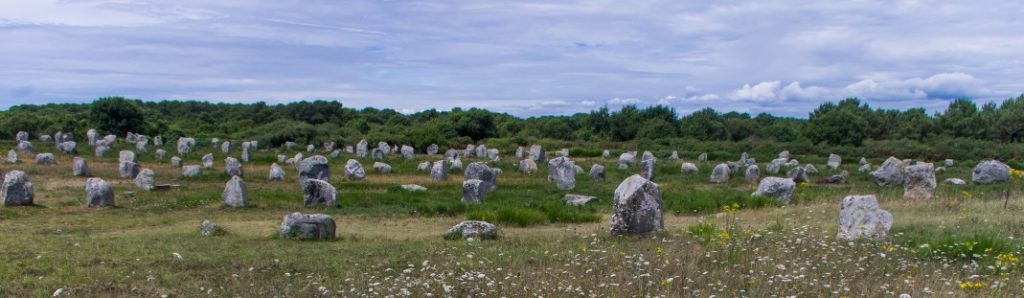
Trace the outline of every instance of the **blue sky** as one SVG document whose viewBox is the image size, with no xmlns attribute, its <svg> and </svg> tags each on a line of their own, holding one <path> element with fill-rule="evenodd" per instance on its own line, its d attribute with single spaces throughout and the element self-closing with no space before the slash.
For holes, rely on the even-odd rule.
<svg viewBox="0 0 1024 298">
<path fill-rule="evenodd" d="M 228 102 L 284 102 L 307 99 L 336 99 L 351 107 L 371 106 L 409 112 L 430 108 L 481 107 L 522 116 L 575 113 L 603 106 L 667 104 L 684 114 L 701 108 L 804 117 L 821 102 L 857 96 L 880 108 L 925 107 L 934 113 L 943 110 L 951 98 L 968 97 L 981 101 L 996 101 L 1024 93 L 1024 2 L 1012 1 L 648 1 L 255 1 L 183 0 L 179 1 L 81 0 L 3 0 L 0 9 L 0 110 L 22 103 L 81 102 L 112 94 L 147 100 L 188 99 Z"/>
</svg>

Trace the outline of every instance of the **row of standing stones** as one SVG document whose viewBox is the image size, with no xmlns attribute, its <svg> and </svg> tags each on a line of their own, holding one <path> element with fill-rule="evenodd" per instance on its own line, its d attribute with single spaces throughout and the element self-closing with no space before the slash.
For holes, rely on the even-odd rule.
<svg viewBox="0 0 1024 298">
<path fill-rule="evenodd" d="M 646 234 L 663 228 L 661 192 L 654 181 L 654 170 L 657 158 L 647 150 L 638 161 L 636 151 L 620 154 L 618 161 L 619 169 L 628 169 L 635 164 L 639 165 L 639 174 L 627 178 L 615 189 L 613 202 L 612 234 Z M 751 195 L 772 197 L 780 203 L 790 203 L 797 183 L 810 182 L 807 175 L 819 173 L 813 164 L 801 164 L 784 151 L 766 165 L 767 173 L 776 174 L 788 167 L 785 177 L 760 177 L 760 169 L 755 160 L 743 152 L 739 161 L 716 164 L 711 173 L 710 181 L 717 184 L 728 181 L 742 170 L 747 181 L 758 182 L 757 190 Z M 955 164 L 953 160 L 946 159 L 938 169 L 931 163 L 910 161 L 890 157 L 873 171 L 865 158 L 861 158 L 859 172 L 869 172 L 874 182 L 881 186 L 903 186 L 905 199 L 931 199 L 936 186 L 935 173 Z M 891 214 L 879 208 L 874 195 L 855 195 L 844 198 L 840 210 L 839 238 L 847 239 L 885 237 L 892 224 Z M 304 159 L 301 152 L 291 159 L 279 154 L 278 161 L 296 166 L 305 207 L 318 205 L 337 207 L 337 191 L 328 181 L 330 176 L 329 159 L 318 154 Z M 520 158 L 519 171 L 531 175 L 538 171 L 537 163 L 547 162 L 548 177 L 560 190 L 575 189 L 575 177 L 585 171 L 569 158 L 568 149 L 557 150 L 555 159 L 545 160 L 546 151 L 537 144 L 527 148 L 518 146 L 515 157 Z M 325 240 L 334 239 L 334 221 L 328 215 L 292 213 L 282 221 L 281 236 L 306 240 Z M 489 167 L 486 162 L 473 162 L 465 167 L 462 201 L 467 204 L 483 203 L 487 193 L 497 190 L 497 178 L 502 169 Z M 418 170 L 429 171 L 434 181 L 447 180 L 449 171 L 463 169 L 461 157 L 481 157 L 491 161 L 498 161 L 500 152 L 482 145 L 468 145 L 465 150 L 448 149 L 441 160 L 420 163 Z M 222 198 L 223 205 L 239 208 L 248 207 L 248 196 L 241 161 L 228 156 L 225 160 L 225 173 L 231 177 L 225 186 Z M 4 206 L 32 205 L 34 194 L 31 183 L 24 172 L 15 170 L 3 175 L 1 194 Z M 121 178 L 133 178 L 137 187 L 144 190 L 162 189 L 170 186 L 155 184 L 155 172 L 150 169 L 139 169 L 135 151 L 125 150 L 119 153 L 118 167 Z M 415 158 L 415 150 L 407 145 L 392 147 L 384 141 L 370 151 L 367 141 L 363 140 L 354 146 L 346 146 L 345 151 L 364 158 L 371 153 L 375 160 L 384 160 L 386 154 L 400 154 L 407 159 Z M 973 169 L 972 181 L 980 185 L 1008 181 L 1010 167 L 997 160 L 984 160 Z M 493 224 L 477 221 L 465 221 L 455 226 L 445 234 L 445 238 L 466 238 L 495 239 L 498 230 Z M 86 201 L 88 206 L 114 206 L 114 192 L 102 178 L 92 177 L 86 180 Z M 197 176 L 203 168 L 213 168 L 213 154 L 203 155 L 201 165 L 182 165 L 179 156 L 171 157 L 172 165 L 182 167 L 182 176 Z M 59 151 L 74 154 L 75 144 L 70 134 L 57 133 L 40 139 L 57 141 Z M 18 162 L 17 151 L 33 152 L 27 133 L 18 132 L 16 149 L 8 152 L 8 163 Z M 350 159 L 345 164 L 345 180 L 363 180 L 366 174 L 358 160 Z M 96 147 L 98 156 L 117 140 L 110 135 L 100 139 L 93 129 L 87 132 L 90 144 Z M 89 176 L 86 159 L 75 156 L 71 170 L 75 176 Z M 595 201 L 595 196 L 567 194 L 564 199 L 567 205 L 580 205 Z M 147 152 L 148 137 L 129 133 L 125 141 L 136 144 L 136 151 Z M 192 138 L 179 138 L 177 144 L 179 155 L 193 152 L 196 141 Z M 272 181 L 284 180 L 285 170 L 273 162 L 267 178 Z M 605 177 L 604 165 L 594 164 L 588 174 L 593 181 L 603 181 Z M 849 173 L 844 172 L 817 180 L 825 184 L 845 183 Z M 257 149 L 258 141 L 242 142 L 242 159 L 247 163 L 250 159 L 249 150 Z M 51 165 L 57 161 L 51 152 L 35 155 L 36 164 Z M 842 160 L 840 156 L 831 153 L 825 167 L 831 170 L 839 170 Z M 205 220 L 201 229 L 204 235 L 216 235 L 221 229 L 211 222 Z M 681 173 L 696 174 L 700 169 L 692 162 L 682 162 Z M 231 149 L 231 142 L 214 139 L 210 142 L 228 154 Z M 341 154 L 333 142 L 322 145 L 333 159 Z M 391 173 L 391 167 L 385 163 L 375 161 L 373 168 L 383 174 Z M 426 191 L 424 187 L 416 185 L 402 185 L 403 190 Z M 438 154 L 438 145 L 429 145 L 426 153 L 431 156 Z M 945 183 L 956 185 L 967 184 L 962 179 L 950 178 Z M 167 153 L 159 148 L 155 155 L 162 160 Z M 156 136 L 153 145 L 163 146 L 162 138 Z M 697 157 L 698 162 L 708 161 L 706 153 Z M 606 149 L 601 156 L 608 159 L 611 153 Z M 314 152 L 316 146 L 308 145 L 307 152 Z M 289 141 L 284 147 L 290 149 L 296 145 Z M 679 159 L 676 151 L 668 159 Z"/>
</svg>

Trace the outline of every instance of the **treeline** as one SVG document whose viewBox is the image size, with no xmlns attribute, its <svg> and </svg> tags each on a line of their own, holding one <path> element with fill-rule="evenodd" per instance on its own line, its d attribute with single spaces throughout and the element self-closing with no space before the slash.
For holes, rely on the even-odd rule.
<svg viewBox="0 0 1024 298">
<path fill-rule="evenodd" d="M 505 142 L 524 144 L 546 140 L 566 143 L 641 144 L 670 144 L 704 142 L 774 143 L 858 147 L 869 141 L 913 141 L 925 143 L 931 140 L 971 139 L 1000 143 L 1014 143 L 1024 141 L 1024 95 L 1001 102 L 979 106 L 969 99 L 952 100 L 947 110 L 933 115 L 920 108 L 901 110 L 873 108 L 855 98 L 822 104 L 805 119 L 733 112 L 724 113 L 708 108 L 681 117 L 672 107 L 662 106 L 641 107 L 626 106 L 616 112 L 605 107 L 576 115 L 521 118 L 476 108 L 445 111 L 429 110 L 407 115 L 391 109 L 352 109 L 334 101 L 316 101 L 271 105 L 261 102 L 246 104 L 213 103 L 194 101 L 169 101 L 151 102 L 114 97 L 104 98 L 85 104 L 18 105 L 0 113 L 0 138 L 10 140 L 19 131 L 28 131 L 34 136 L 62 131 L 73 132 L 80 140 L 89 127 L 121 136 L 130 131 L 150 135 L 232 138 L 260 140 L 275 146 L 288 141 L 315 143 L 337 141 L 352 144 L 363 138 L 373 141 L 384 140 L 424 148 L 432 142 L 447 147 L 460 147 L 486 139 L 501 139 Z"/>
</svg>

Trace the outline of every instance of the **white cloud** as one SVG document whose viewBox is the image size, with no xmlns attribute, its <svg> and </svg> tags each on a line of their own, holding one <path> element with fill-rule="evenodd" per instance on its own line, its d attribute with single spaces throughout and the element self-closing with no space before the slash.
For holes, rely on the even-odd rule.
<svg viewBox="0 0 1024 298">
<path fill-rule="evenodd" d="M 642 102 L 643 101 L 638 98 L 619 98 L 617 97 L 607 101 L 607 104 L 612 106 L 616 106 L 635 105 L 642 103 Z"/>
</svg>

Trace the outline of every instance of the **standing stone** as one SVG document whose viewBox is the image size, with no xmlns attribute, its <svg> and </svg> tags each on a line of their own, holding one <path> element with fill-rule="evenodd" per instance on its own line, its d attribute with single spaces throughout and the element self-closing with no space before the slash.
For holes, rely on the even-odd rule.
<svg viewBox="0 0 1024 298">
<path fill-rule="evenodd" d="M 182 165 L 182 160 L 181 158 L 177 156 L 173 156 L 170 160 L 172 168 L 173 167 L 181 167 Z"/>
<path fill-rule="evenodd" d="M 405 159 L 410 160 L 415 158 L 415 151 L 413 147 L 406 145 L 402 145 L 401 149 L 401 153 Z"/>
<path fill-rule="evenodd" d="M 485 191 L 489 192 L 497 190 L 497 175 L 483 162 L 473 162 L 468 165 L 464 171 L 464 176 L 466 180 L 478 179 L 482 181 L 481 186 Z"/>
<path fill-rule="evenodd" d="M 223 154 L 224 152 L 225 154 L 230 153 L 231 149 L 231 145 L 230 141 L 224 141 L 220 144 L 220 148 Z"/>
<path fill-rule="evenodd" d="M 431 168 L 431 162 L 427 161 L 423 161 L 418 164 L 417 169 L 419 171 L 425 172 L 429 172 Z"/>
<path fill-rule="evenodd" d="M 229 176 L 237 176 L 244 177 L 244 173 L 242 164 L 236 159 L 232 157 L 226 157 L 225 160 L 225 173 Z"/>
<path fill-rule="evenodd" d="M 86 134 L 87 136 L 88 143 L 91 147 L 92 146 L 96 145 L 96 142 L 98 138 L 98 132 L 94 129 L 89 129 Z"/>
<path fill-rule="evenodd" d="M 837 238 L 841 240 L 851 241 L 863 238 L 870 239 L 886 238 L 893 223 L 893 219 L 890 213 L 880 208 L 874 195 L 852 195 L 844 198 L 841 206 L 838 233 Z"/>
<path fill-rule="evenodd" d="M 180 155 L 186 155 L 192 152 L 193 148 L 195 145 L 195 139 L 189 138 L 179 137 L 177 141 L 177 150 Z"/>
<path fill-rule="evenodd" d="M 77 152 L 77 143 L 73 141 L 66 141 L 64 142 L 58 143 L 57 146 L 58 150 L 66 154 L 71 154 Z"/>
<path fill-rule="evenodd" d="M 633 175 L 622 182 L 614 192 L 613 212 L 611 220 L 611 235 L 626 235 L 651 233 L 664 228 L 662 205 L 663 207 L 662 195 L 658 185 L 638 175 Z"/>
<path fill-rule="evenodd" d="M 558 189 L 563 190 L 571 190 L 575 188 L 576 185 L 575 174 L 576 176 L 575 165 L 568 157 L 559 157 L 550 160 L 548 163 L 549 180 L 554 181 Z"/>
<path fill-rule="evenodd" d="M 143 138 L 139 138 L 135 143 L 135 145 L 136 151 L 141 152 L 148 152 L 148 139 Z"/>
<path fill-rule="evenodd" d="M 862 157 L 861 158 L 858 163 L 858 164 L 862 166 L 866 164 L 870 164 L 869 163 L 866 158 Z"/>
<path fill-rule="evenodd" d="M 972 181 L 977 184 L 989 184 L 1005 182 L 1009 180 L 1009 173 L 1010 167 L 1004 163 L 996 160 L 983 160 L 975 167 L 972 173 Z"/>
<path fill-rule="evenodd" d="M 251 162 L 252 160 L 251 154 L 249 146 L 246 146 L 246 143 L 243 143 L 241 156 L 241 160 L 244 162 Z"/>
<path fill-rule="evenodd" d="M 51 153 L 40 153 L 35 156 L 35 163 L 39 165 L 51 165 L 56 164 L 55 156 Z"/>
<path fill-rule="evenodd" d="M 154 137 L 154 142 L 153 140 L 154 145 L 158 147 L 162 147 L 164 144 L 164 142 L 162 136 L 158 136 Z"/>
<path fill-rule="evenodd" d="M 759 167 L 756 165 L 752 165 L 746 168 L 745 178 L 748 182 L 752 183 L 756 183 L 759 179 L 760 174 Z"/>
<path fill-rule="evenodd" d="M 139 173 L 139 169 L 138 165 L 134 162 L 128 161 L 119 161 L 119 177 L 124 178 L 135 178 Z"/>
<path fill-rule="evenodd" d="M 605 169 L 604 165 L 594 164 L 591 169 L 589 173 L 590 178 L 594 181 L 604 181 L 606 175 L 605 173 Z"/>
<path fill-rule="evenodd" d="M 481 144 L 475 148 L 475 155 L 478 157 L 487 157 L 487 153 L 488 149 L 485 144 Z"/>
<path fill-rule="evenodd" d="M 330 169 L 328 159 L 320 155 L 314 155 L 299 162 L 297 167 L 300 184 L 301 182 L 307 179 L 315 179 L 327 181 L 330 181 Z M 283 170 L 282 172 L 282 178 L 283 176 Z"/>
<path fill-rule="evenodd" d="M 726 163 L 729 169 L 730 174 L 738 174 L 740 169 L 740 165 L 738 163 L 730 161 L 726 162 Z"/>
<path fill-rule="evenodd" d="M 209 154 L 205 154 L 201 159 L 201 162 L 204 169 L 210 169 L 214 167 L 214 157 L 212 153 L 207 153 Z"/>
<path fill-rule="evenodd" d="M 585 171 L 581 166 L 577 165 L 574 164 L 575 174 L 577 175 L 581 175 L 585 173 Z"/>
<path fill-rule="evenodd" d="M 297 169 L 298 169 L 299 164 L 304 158 L 303 154 L 300 152 L 301 153 L 296 153 L 296 155 L 294 157 L 290 159 L 292 161 L 289 163 Z"/>
<path fill-rule="evenodd" d="M 329 158 L 335 159 L 341 156 L 341 151 L 340 149 L 336 149 L 332 151 L 331 152 L 329 156 L 331 157 Z"/>
<path fill-rule="evenodd" d="M 789 204 L 790 202 L 796 187 L 796 183 L 792 179 L 776 177 L 767 177 L 761 180 L 756 191 L 750 195 L 755 196 L 765 196 L 774 198 L 778 203 L 785 204 Z"/>
<path fill-rule="evenodd" d="M 155 152 L 155 157 L 158 159 L 163 159 L 166 157 L 167 151 L 163 149 L 157 149 Z"/>
<path fill-rule="evenodd" d="M 786 160 L 790 159 L 791 156 L 789 151 L 788 150 L 784 150 L 778 154 L 778 158 L 782 159 L 786 159 Z"/>
<path fill-rule="evenodd" d="M 315 151 L 315 145 L 309 144 L 308 144 L 306 148 L 306 151 L 309 153 L 311 153 Z"/>
<path fill-rule="evenodd" d="M 702 162 L 707 161 L 708 158 L 707 153 L 701 153 L 698 157 L 698 161 Z"/>
<path fill-rule="evenodd" d="M 296 143 L 291 141 L 286 141 L 284 145 L 286 150 L 292 150 Z"/>
<path fill-rule="evenodd" d="M 904 177 L 904 199 L 921 199 L 928 200 L 932 198 L 935 189 L 937 185 L 934 168 L 931 164 L 925 163 L 906 167 Z"/>
<path fill-rule="evenodd" d="M 28 141 L 29 137 L 29 133 L 24 131 L 18 131 L 16 134 L 16 138 L 15 140 L 20 142 L 21 141 Z"/>
<path fill-rule="evenodd" d="M 722 183 L 726 182 L 730 180 L 730 173 L 728 165 L 724 163 L 720 163 L 714 167 L 710 176 L 710 181 L 713 183 Z"/>
<path fill-rule="evenodd" d="M 515 156 L 516 158 L 521 160 L 522 159 L 525 157 L 525 150 L 523 146 L 517 146 L 517 148 L 515 152 Z"/>
<path fill-rule="evenodd" d="M 676 151 L 672 151 L 672 153 L 669 158 L 669 160 L 678 160 L 679 158 L 678 152 Z"/>
<path fill-rule="evenodd" d="M 475 149 L 476 149 L 475 145 L 469 144 L 468 144 L 462 154 L 465 157 L 470 158 L 475 156 Z"/>
<path fill-rule="evenodd" d="M 323 214 L 304 214 L 297 212 L 284 216 L 281 226 L 280 237 L 286 239 L 296 239 L 306 241 L 326 241 L 335 239 L 336 223 L 329 215 Z"/>
<path fill-rule="evenodd" d="M 484 201 L 486 192 L 484 184 L 482 180 L 476 179 L 468 179 L 463 182 L 462 191 L 463 195 L 462 202 L 466 204 L 478 204 Z"/>
<path fill-rule="evenodd" d="M 767 165 L 766 169 L 769 174 L 778 174 L 781 169 L 782 166 L 787 163 L 787 160 L 782 158 L 776 158 L 778 159 L 774 159 Z"/>
<path fill-rule="evenodd" d="M 840 156 L 835 154 L 830 154 L 830 155 L 827 162 L 827 168 L 834 170 L 838 169 L 841 165 L 842 160 Z"/>
<path fill-rule="evenodd" d="M 944 166 L 948 168 L 952 167 L 955 165 L 955 161 L 952 159 L 945 159 L 944 162 Z"/>
<path fill-rule="evenodd" d="M 16 148 L 18 151 L 30 153 L 34 152 L 34 148 L 31 142 L 27 141 L 19 141 L 16 146 Z"/>
<path fill-rule="evenodd" d="M 89 172 L 86 160 L 81 157 L 74 157 L 73 162 L 72 168 L 73 176 L 82 177 L 89 176 Z"/>
<path fill-rule="evenodd" d="M 105 181 L 103 179 L 94 177 L 87 179 L 85 188 L 87 207 L 99 207 L 114 206 L 115 202 L 114 193 L 112 187 Z"/>
<path fill-rule="evenodd" d="M 345 148 L 345 152 L 352 154 L 356 153 L 354 147 L 350 145 L 346 145 Z"/>
<path fill-rule="evenodd" d="M 491 161 L 496 162 L 500 161 L 500 151 L 497 149 L 495 149 L 491 148 L 493 149 L 488 149 L 486 153 L 487 158 Z"/>
<path fill-rule="evenodd" d="M 109 145 L 115 144 L 116 140 L 117 140 L 117 136 L 110 134 L 109 134 L 105 136 L 104 137 L 103 139 L 106 144 Z"/>
<path fill-rule="evenodd" d="M 374 148 L 372 151 L 372 156 L 373 160 L 380 161 L 384 160 L 385 158 L 385 151 L 384 151 L 379 148 Z"/>
<path fill-rule="evenodd" d="M 497 227 L 493 224 L 482 221 L 469 221 L 463 221 L 449 229 L 443 237 L 448 240 L 468 239 L 487 240 L 493 240 L 497 238 Z"/>
<path fill-rule="evenodd" d="M 449 159 L 448 163 L 449 165 L 449 170 L 461 170 L 463 169 L 463 165 L 460 159 Z"/>
<path fill-rule="evenodd" d="M 385 163 L 379 162 L 375 162 L 372 166 L 374 170 L 375 170 L 380 173 L 385 174 L 391 174 L 392 170 L 391 166 Z"/>
<path fill-rule="evenodd" d="M 655 174 L 655 167 L 657 159 L 652 156 L 648 158 L 643 159 L 640 163 L 640 175 L 646 179 L 653 181 Z"/>
<path fill-rule="evenodd" d="M 276 163 L 272 163 L 272 164 L 269 171 L 268 179 L 271 181 L 283 181 L 285 178 L 285 173 L 283 169 L 280 165 Z"/>
<path fill-rule="evenodd" d="M 804 168 L 802 167 L 795 167 L 786 173 L 788 178 L 792 179 L 796 183 L 809 182 L 809 179 Z"/>
<path fill-rule="evenodd" d="M 871 172 L 871 165 L 869 164 L 863 164 L 858 168 L 858 172 L 864 173 L 868 173 Z"/>
<path fill-rule="evenodd" d="M 4 175 L 4 179 L 0 185 L 0 197 L 2 197 L 4 206 L 26 206 L 34 204 L 34 191 L 33 186 L 28 177 L 24 172 L 17 170 L 12 170 Z"/>
<path fill-rule="evenodd" d="M 185 177 L 193 177 L 197 176 L 201 174 L 201 170 L 200 166 L 196 165 L 187 165 L 182 167 L 182 176 Z"/>
<path fill-rule="evenodd" d="M 437 144 L 431 144 L 427 146 L 426 152 L 428 156 L 432 156 L 437 154 L 439 150 L 439 148 Z"/>
<path fill-rule="evenodd" d="M 237 208 L 243 208 L 248 206 L 248 197 L 246 184 L 240 176 L 232 176 L 232 178 L 226 183 L 225 188 L 222 194 L 222 201 L 224 205 Z"/>
<path fill-rule="evenodd" d="M 602 154 L 602 158 L 606 159 L 610 157 L 611 155 L 610 151 L 608 150 L 603 150 Z"/>
<path fill-rule="evenodd" d="M 148 191 L 152 190 L 155 186 L 155 172 L 151 169 L 145 168 L 140 170 L 136 176 L 134 181 L 137 188 Z"/>
<path fill-rule="evenodd" d="M 534 160 L 535 163 L 542 163 L 546 161 L 545 152 L 543 148 L 539 145 L 531 145 L 530 149 L 529 150 L 529 158 L 533 160 Z"/>
<path fill-rule="evenodd" d="M 537 172 L 538 168 L 536 162 L 532 159 L 525 159 L 520 161 L 519 166 L 519 171 L 525 174 L 533 174 Z"/>
<path fill-rule="evenodd" d="M 695 174 L 699 173 L 699 168 L 694 164 L 689 162 L 685 162 L 681 164 L 681 172 L 684 174 Z"/>
<path fill-rule="evenodd" d="M 307 179 L 302 182 L 303 192 L 304 206 L 309 207 L 318 205 L 322 205 L 328 207 L 338 207 L 337 194 L 337 190 L 327 181 L 316 179 Z"/>
<path fill-rule="evenodd" d="M 431 168 L 431 177 L 432 181 L 440 181 L 447 180 L 448 174 L 448 167 L 446 159 L 442 159 L 434 162 Z"/>
<path fill-rule="evenodd" d="M 902 185 L 904 181 L 903 174 L 903 165 L 902 161 L 893 157 L 889 157 L 877 170 L 871 173 L 871 175 L 875 183 L 880 186 L 895 186 Z"/>
<path fill-rule="evenodd" d="M 18 156 L 16 151 L 14 150 L 9 150 L 7 154 L 7 159 L 6 159 L 8 163 L 14 164 L 18 162 Z"/>
<path fill-rule="evenodd" d="M 819 172 L 816 167 L 812 164 L 808 163 L 803 166 L 804 169 L 807 174 L 818 174 Z"/>
<path fill-rule="evenodd" d="M 365 172 L 363 168 L 359 162 L 355 159 L 351 159 L 347 161 L 345 168 L 345 180 L 350 181 L 357 181 L 365 179 Z"/>
<path fill-rule="evenodd" d="M 383 153 L 386 154 L 390 153 L 392 149 L 390 145 L 386 142 L 381 141 L 381 142 L 378 143 L 377 149 L 381 149 L 379 150 Z"/>
<path fill-rule="evenodd" d="M 635 161 L 636 157 L 636 153 L 635 151 L 633 152 L 627 152 L 620 154 L 618 162 L 618 165 L 620 169 L 624 169 L 632 166 Z"/>
</svg>

